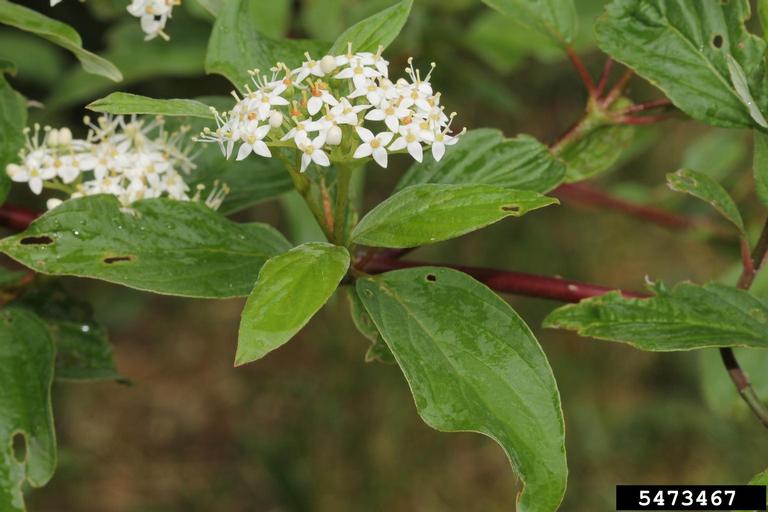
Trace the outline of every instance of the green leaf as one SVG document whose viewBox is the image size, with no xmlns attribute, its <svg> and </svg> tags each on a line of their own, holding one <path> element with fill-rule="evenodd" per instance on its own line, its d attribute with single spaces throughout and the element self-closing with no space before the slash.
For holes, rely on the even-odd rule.
<svg viewBox="0 0 768 512">
<path fill-rule="evenodd" d="M 225 0 L 197 0 L 197 3 L 201 6 L 210 14 L 215 17 L 216 17 L 223 8 Z"/>
<path fill-rule="evenodd" d="M 419 414 L 428 425 L 440 431 L 473 431 L 489 436 L 501 445 L 525 484 L 516 510 L 544 512 L 556 510 L 564 494 L 567 476 L 563 421 L 558 390 L 551 369 L 541 348 L 528 327 L 510 306 L 486 287 L 461 272 L 449 269 L 428 267 L 395 271 L 357 281 L 358 294 L 399 364 L 412 391 Z"/>
<path fill-rule="evenodd" d="M 195 100 L 187 99 L 156 99 L 128 93 L 116 92 L 91 103 L 85 107 L 96 112 L 116 114 L 146 114 L 170 116 L 184 116 L 210 119 L 214 118 L 209 106 Z"/>
<path fill-rule="evenodd" d="M 402 248 L 413 247 L 454 238 L 489 225 L 511 216 L 520 216 L 533 210 L 557 203 L 557 200 L 531 191 L 506 189 L 484 185 L 420 184 L 408 187 L 396 193 L 370 211 L 352 231 L 351 238 L 353 243 L 377 247 Z"/>
<path fill-rule="evenodd" d="M 48 17 L 28 8 L 13 3 L 6 0 L 0 0 L 0 24 L 5 24 L 37 35 L 72 52 L 82 65 L 84 70 L 93 74 L 104 76 L 114 81 L 122 81 L 122 75 L 119 69 L 112 63 L 82 48 L 82 41 L 78 33 L 70 26 Z"/>
<path fill-rule="evenodd" d="M 262 223 L 240 224 L 232 222 L 201 204 L 164 199 L 150 199 L 134 203 L 129 211 L 124 211 L 115 196 L 99 195 L 70 200 L 39 218 L 25 232 L 0 240 L 0 250 L 21 263 L 43 274 L 89 277 L 125 285 L 133 288 L 164 294 L 205 298 L 223 298 L 245 296 L 250 292 L 260 269 L 266 260 L 289 249 L 289 244 L 276 230 Z"/>
<path fill-rule="evenodd" d="M 290 67 L 298 66 L 304 59 L 304 53 L 308 52 L 314 56 L 324 55 L 328 48 L 328 44 L 310 40 L 279 39 L 270 37 L 255 29 L 264 9 L 267 4 L 246 0 L 228 0 L 217 17 L 209 43 L 205 63 L 205 72 L 219 74 L 229 79 L 232 84 L 239 88 L 252 81 L 248 71 L 256 68 L 266 72 L 278 62 L 283 62 Z"/>
<path fill-rule="evenodd" d="M 54 346 L 45 324 L 32 313 L 13 308 L 7 308 L 0 311 L 0 510 L 10 512 L 21 512 L 25 510 L 22 489 L 24 481 L 37 488 L 45 485 L 53 475 L 56 464 L 56 444 L 50 393 L 54 372 Z M 22 458 L 17 459 L 19 454 L 15 453 L 14 444 L 23 446 Z"/>
<path fill-rule="evenodd" d="M 753 478 L 749 483 L 751 485 L 761 485 L 768 486 L 768 469 L 760 473 Z"/>
<path fill-rule="evenodd" d="M 749 88 L 748 80 L 742 67 L 730 54 L 726 54 L 726 59 L 731 81 L 739 97 L 754 121 L 761 127 L 768 128 L 768 123 L 760 110 L 755 103 Z"/>
<path fill-rule="evenodd" d="M 449 149 L 441 161 L 437 162 L 430 155 L 425 157 L 424 162 L 414 164 L 398 183 L 396 190 L 401 190 L 412 185 L 427 183 L 462 184 L 481 184 L 539 192 L 546 192 L 553 189 L 561 183 L 565 174 L 565 166 L 552 155 L 547 147 L 532 137 L 525 135 L 520 135 L 512 139 L 506 139 L 499 130 L 487 128 L 474 129 L 461 136 L 458 143 Z"/>
<path fill-rule="evenodd" d="M 27 111 L 25 98 L 13 89 L 0 72 L 0 204 L 4 203 L 10 188 L 10 179 L 5 171 L 8 164 L 17 161 L 19 151 L 26 141 L 23 132 L 27 122 Z"/>
<path fill-rule="evenodd" d="M 756 191 L 759 198 L 763 205 L 768 206 L 768 135 L 762 133 L 754 129 L 754 147 L 753 170 L 756 187 Z"/>
<path fill-rule="evenodd" d="M 386 47 L 390 45 L 398 35 L 407 21 L 412 7 L 413 0 L 401 0 L 396 4 L 357 23 L 343 32 L 335 41 L 329 52 L 331 55 L 344 54 L 348 51 L 348 44 L 352 44 L 352 52 L 376 52 L 380 46 Z"/>
<path fill-rule="evenodd" d="M 60 380 L 83 381 L 98 380 L 118 380 L 122 378 L 116 369 L 107 335 L 106 329 L 96 322 L 93 310 L 90 304 L 73 296 L 58 280 L 51 280 L 27 288 L 23 295 L 11 304 L 15 307 L 24 308 L 35 313 L 46 322 L 53 338 L 56 350 L 55 379 Z"/>
<path fill-rule="evenodd" d="M 247 301 L 241 318 L 235 366 L 255 361 L 289 341 L 331 297 L 349 268 L 350 258 L 346 248 L 325 243 L 307 243 L 272 258 L 262 268 L 254 288 Z"/>
<path fill-rule="evenodd" d="M 727 347 L 740 346 L 760 348 L 768 348 L 768 308 L 763 301 L 738 288 L 712 283 L 702 286 L 686 282 L 677 285 L 670 291 L 659 285 L 654 286 L 655 296 L 645 299 L 624 298 L 617 291 L 556 309 L 544 321 L 545 327 L 573 330 L 584 336 L 627 343 L 641 350 L 654 351 L 673 351 L 697 349 L 709 347 Z"/>
<path fill-rule="evenodd" d="M 120 85 L 122 89 L 144 81 L 156 81 L 161 78 L 196 77 L 204 73 L 203 65 L 206 43 L 210 28 L 209 24 L 174 15 L 174 22 L 185 28 L 174 32 L 171 41 L 165 41 L 159 38 L 151 41 L 144 41 L 143 34 L 134 20 L 129 20 L 110 30 L 107 35 L 107 50 L 104 54 L 106 58 L 118 65 L 123 72 L 124 78 Z M 60 108 L 91 101 L 115 89 L 116 85 L 109 80 L 87 74 L 81 69 L 74 69 L 58 79 L 57 85 L 46 102 L 47 107 Z"/>
<path fill-rule="evenodd" d="M 578 15 L 573 0 L 482 0 L 485 4 L 512 18 L 519 23 L 546 35 L 559 44 L 566 44 L 571 42 L 576 35 Z"/>
<path fill-rule="evenodd" d="M 394 357 L 381 336 L 377 328 L 364 306 L 356 291 L 355 287 L 347 287 L 347 295 L 350 305 L 350 314 L 354 324 L 357 329 L 370 343 L 364 359 L 367 363 L 376 361 L 389 364 L 395 363 Z"/>
<path fill-rule="evenodd" d="M 757 0 L 757 5 L 758 15 L 764 38 L 768 35 L 768 0 Z"/>
<path fill-rule="evenodd" d="M 681 169 L 674 173 L 667 174 L 667 184 L 672 190 L 689 194 L 708 203 L 730 222 L 734 224 L 741 233 L 745 232 L 742 217 L 736 204 L 725 189 L 716 181 L 707 175 L 686 169 Z"/>
<path fill-rule="evenodd" d="M 596 23 L 596 33 L 600 47 L 615 59 L 634 69 L 637 73 L 662 89 L 674 104 L 693 118 L 718 126 L 731 127 L 754 127 L 756 123 L 732 79 L 728 64 L 729 56 L 741 67 L 747 79 L 747 84 L 738 84 L 739 88 L 760 93 L 756 99 L 758 106 L 764 107 L 768 98 L 764 85 L 764 54 L 767 42 L 745 30 L 744 22 L 750 15 L 749 1 L 735 0 L 725 2 L 693 0 L 614 0 L 607 8 L 606 14 Z"/>
<path fill-rule="evenodd" d="M 584 121 L 579 124 L 577 131 L 563 143 L 555 145 L 553 152 L 556 156 L 566 163 L 567 168 L 565 181 L 571 183 L 586 180 L 611 169 L 619 160 L 632 143 L 636 132 L 635 127 L 631 125 L 622 125 L 609 122 L 603 113 L 592 113 Z M 624 98 L 620 98 L 609 108 L 613 112 L 618 112 L 631 105 L 630 101 Z"/>
</svg>

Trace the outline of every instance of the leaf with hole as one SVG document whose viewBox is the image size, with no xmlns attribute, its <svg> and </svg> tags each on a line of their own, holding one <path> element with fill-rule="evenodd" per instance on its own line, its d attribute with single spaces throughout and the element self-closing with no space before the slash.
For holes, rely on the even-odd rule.
<svg viewBox="0 0 768 512">
<path fill-rule="evenodd" d="M 484 3 L 519 23 L 546 35 L 558 44 L 563 45 L 571 42 L 575 36 L 578 28 L 578 17 L 575 5 L 573 0 L 483 0 Z"/>
<path fill-rule="evenodd" d="M 451 269 L 426 267 L 396 271 L 357 281 L 357 290 L 361 300 L 400 366 L 410 387 L 420 416 L 430 427 L 447 432 L 466 431 L 482 433 L 500 443 L 525 485 L 516 510 L 544 512 L 556 510 L 564 494 L 567 476 L 563 420 L 559 395 L 552 371 L 540 346 L 528 327 L 510 306 L 486 287 L 465 274 Z"/>
<path fill-rule="evenodd" d="M 626 343 L 640 350 L 653 351 L 676 351 L 715 347 L 742 347 L 768 348 L 768 306 L 760 299 L 743 290 L 733 287 L 712 283 L 702 286 L 683 281 L 671 290 L 657 284 L 653 288 L 656 295 L 645 299 L 625 298 L 616 291 L 556 309 L 544 321 L 544 327 L 572 330 L 583 336 Z"/>
<path fill-rule="evenodd" d="M 336 40 L 328 53 L 333 55 L 346 54 L 350 43 L 353 52 L 377 52 L 380 46 L 387 48 L 400 32 L 408 19 L 414 0 L 400 0 L 398 3 L 357 23 L 343 32 Z"/>
<path fill-rule="evenodd" d="M 748 32 L 744 25 L 750 14 L 749 1 L 739 0 L 726 2 L 693 0 L 614 0 L 606 9 L 606 14 L 596 23 L 596 34 L 600 47 L 615 59 L 625 64 L 664 91 L 674 104 L 695 119 L 718 126 L 731 127 L 751 127 L 760 125 L 753 117 L 754 112 L 745 105 L 744 92 L 749 91 L 756 95 L 754 104 L 758 110 L 768 105 L 768 94 L 765 87 L 765 40 Z M 732 71 L 740 72 L 731 65 L 729 70 L 729 58 L 739 66 L 746 81 L 734 83 Z"/>
<path fill-rule="evenodd" d="M 349 254 L 344 247 L 315 242 L 301 245 L 269 260 L 262 268 L 257 281 L 247 301 L 241 318 L 235 366 L 255 361 L 289 341 L 327 301 L 336 289 L 349 268 L 350 260 Z"/>
<path fill-rule="evenodd" d="M 512 139 L 505 138 L 501 131 L 487 127 L 469 131 L 460 137 L 459 142 L 449 148 L 442 160 L 438 162 L 430 155 L 425 157 L 424 162 L 413 164 L 398 184 L 396 190 L 401 190 L 412 185 L 427 183 L 460 184 L 482 184 L 544 193 L 553 189 L 561 183 L 565 174 L 565 166 L 551 154 L 547 147 L 528 135 L 520 135 Z"/>
<path fill-rule="evenodd" d="M 113 64 L 107 60 L 86 50 L 82 46 L 82 41 L 78 33 L 70 26 L 23 6 L 4 0 L 0 0 L 0 24 L 8 25 L 37 35 L 70 51 L 80 62 L 84 70 L 90 73 L 100 75 L 115 81 L 119 81 L 123 78 L 120 70 Z"/>
<path fill-rule="evenodd" d="M 531 191 L 507 189 L 484 185 L 421 184 L 408 187 L 396 193 L 370 211 L 352 231 L 351 238 L 353 243 L 375 247 L 405 248 L 418 246 L 454 238 L 489 225 L 511 216 L 520 216 L 533 210 L 557 203 L 557 200 Z"/>
<path fill-rule="evenodd" d="M 689 194 L 708 203 L 730 222 L 743 234 L 745 230 L 742 217 L 736 204 L 726 190 L 716 181 L 707 175 L 687 169 L 681 169 L 674 173 L 667 174 L 667 184 L 673 190 Z"/>
<path fill-rule="evenodd" d="M 328 44 L 320 42 L 308 40 L 273 38 L 254 28 L 263 15 L 263 11 L 268 4 L 246 0 L 229 0 L 224 5 L 217 17 L 209 42 L 205 62 L 205 72 L 219 74 L 227 78 L 236 87 L 241 88 L 246 84 L 251 83 L 251 77 L 247 71 L 256 68 L 266 72 L 280 61 L 291 67 L 297 67 L 305 58 L 303 53 L 308 52 L 313 56 L 322 57 L 328 49 Z"/>
<path fill-rule="evenodd" d="M 85 107 L 96 112 L 124 115 L 129 114 L 145 114 L 169 116 L 180 116 L 210 119 L 214 118 L 209 106 L 196 100 L 186 99 L 158 99 L 122 92 L 116 92 L 95 101 Z"/>
<path fill-rule="evenodd" d="M 49 481 L 55 470 L 57 454 L 51 400 L 51 388 L 54 372 L 55 349 L 46 325 L 33 313 L 14 308 L 5 308 L 0 313 L 0 510 L 7 512 L 21 512 L 25 511 L 22 487 L 25 481 L 34 487 L 41 487 Z"/>
<path fill-rule="evenodd" d="M 43 274 L 89 277 L 116 283 L 142 290 L 164 294 L 205 298 L 222 298 L 246 296 L 250 293 L 260 268 L 268 259 L 289 249 L 290 245 L 281 234 L 268 225 L 256 223 L 243 224 L 232 222 L 201 204 L 164 199 L 150 199 L 134 203 L 129 211 L 125 211 L 114 196 L 99 195 L 69 200 L 39 218 L 24 232 L 0 241 L 0 250 L 21 263 Z"/>
</svg>

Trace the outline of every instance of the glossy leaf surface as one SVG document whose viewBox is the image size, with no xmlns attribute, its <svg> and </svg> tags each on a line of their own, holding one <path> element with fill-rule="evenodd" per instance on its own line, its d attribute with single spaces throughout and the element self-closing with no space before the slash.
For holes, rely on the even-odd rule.
<svg viewBox="0 0 768 512">
<path fill-rule="evenodd" d="M 489 436 L 502 446 L 525 485 L 516 510 L 544 512 L 557 510 L 565 490 L 567 473 L 564 441 L 564 427 L 558 390 L 549 364 L 537 341 L 525 323 L 506 303 L 489 289 L 461 272 L 449 269 L 425 267 L 391 272 L 358 281 L 356 290 L 401 368 L 412 391 L 418 412 L 427 424 L 440 431 L 473 431 Z"/>
<path fill-rule="evenodd" d="M 627 65 L 665 92 L 675 105 L 695 119 L 719 126 L 732 127 L 752 127 L 757 125 L 744 101 L 744 87 L 755 96 L 756 108 L 765 108 L 768 97 L 765 90 L 763 57 L 767 42 L 745 30 L 744 22 L 750 15 L 749 2 L 742 0 L 722 1 L 680 0 L 614 0 L 607 8 L 606 14 L 595 24 L 599 46 L 615 59 Z M 729 57 L 738 65 L 748 81 L 743 84 L 735 83 L 728 65 Z"/>
<path fill-rule="evenodd" d="M 130 212 L 123 211 L 115 196 L 100 195 L 70 200 L 39 218 L 24 232 L 0 241 L 0 250 L 28 267 L 45 274 L 90 277 L 158 293 L 203 298 L 223 298 L 249 295 L 259 271 L 266 260 L 289 249 L 289 244 L 275 229 L 263 224 L 241 224 L 232 222 L 201 204 L 163 199 L 144 200 L 133 204 Z"/>
<path fill-rule="evenodd" d="M 354 243 L 376 247 L 407 248 L 454 238 L 489 225 L 510 216 L 520 216 L 530 211 L 557 203 L 557 200 L 531 191 L 506 189 L 485 185 L 464 185 L 422 184 L 408 187 L 395 194 L 370 211 L 353 230 L 351 237 Z"/>
<path fill-rule="evenodd" d="M 543 326 L 573 330 L 584 336 L 626 343 L 642 350 L 653 351 L 668 351 L 687 350 L 711 347 L 740 346 L 762 348 L 768 348 L 768 308 L 763 301 L 738 288 L 713 283 L 702 286 L 684 282 L 669 290 L 660 285 L 655 285 L 656 296 L 645 299 L 624 298 L 617 291 L 556 309 L 545 320 Z"/>
<path fill-rule="evenodd" d="M 20 512 L 25 510 L 22 492 L 22 486 L 25 481 L 35 487 L 43 486 L 50 480 L 56 465 L 56 444 L 51 403 L 51 387 L 53 378 L 55 349 L 47 328 L 43 322 L 32 313 L 13 308 L 7 308 L 0 311 L 0 509 L 4 512 Z M 22 459 L 17 459 L 19 454 L 15 453 L 14 445 L 22 447 Z"/>
<path fill-rule="evenodd" d="M 262 267 L 258 280 L 246 303 L 241 319 L 237 352 L 235 365 L 240 365 L 257 360 L 290 340 L 326 302 L 334 292 L 347 271 L 350 261 L 349 254 L 345 248 L 325 243 L 307 243 L 272 258 Z"/>
<path fill-rule="evenodd" d="M 90 73 L 104 76 L 114 81 L 119 81 L 123 78 L 120 70 L 113 64 L 101 57 L 86 50 L 82 46 L 82 41 L 78 33 L 70 26 L 25 7 L 5 0 L 0 0 L 0 24 L 6 24 L 21 30 L 33 33 L 72 52 L 82 65 L 84 70 Z"/>
<path fill-rule="evenodd" d="M 448 148 L 447 152 L 438 163 L 431 155 L 427 155 L 423 163 L 415 163 L 398 183 L 397 191 L 411 185 L 427 183 L 460 184 L 484 184 L 498 187 L 545 192 L 551 190 L 561 183 L 565 175 L 565 166 L 549 152 L 548 148 L 532 137 L 525 135 L 520 135 L 512 139 L 506 139 L 500 130 L 486 128 L 472 130 L 461 136 L 458 143 Z"/>
</svg>

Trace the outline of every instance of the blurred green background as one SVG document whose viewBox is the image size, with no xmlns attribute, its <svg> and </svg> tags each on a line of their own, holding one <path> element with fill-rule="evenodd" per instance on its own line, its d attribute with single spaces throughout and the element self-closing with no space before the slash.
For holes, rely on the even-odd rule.
<svg viewBox="0 0 768 512">
<path fill-rule="evenodd" d="M 363 362 L 367 343 L 349 321 L 345 296 L 337 296 L 294 341 L 259 362 L 235 370 L 232 365 L 242 301 L 194 301 L 152 296 L 105 284 L 67 280 L 71 292 L 94 302 L 98 318 L 109 327 L 119 370 L 132 384 L 56 384 L 54 399 L 60 458 L 59 470 L 48 487 L 30 492 L 29 507 L 33 512 L 244 511 L 513 511 L 518 484 L 502 451 L 491 440 L 475 434 L 438 434 L 418 419 L 407 385 L 396 367 Z M 563 511 L 612 511 L 616 483 L 744 483 L 768 465 L 768 435 L 739 400 L 715 352 L 652 354 L 537 327 L 556 303 L 509 296 L 511 303 L 534 329 L 555 370 L 565 411 L 570 475 Z M 410 54 L 424 67 L 437 61 L 434 82 L 448 108 L 458 112 L 457 126 L 501 128 L 508 136 L 526 132 L 549 144 L 581 116 L 586 95 L 572 67 L 552 45 L 474 0 L 416 0 L 411 20 L 386 57 L 400 65 Z M 413 258 L 559 275 L 640 290 L 646 277 L 668 281 L 733 280 L 738 270 L 738 247 L 733 242 L 708 240 L 702 233 L 675 233 L 619 215 L 564 201 L 562 206 L 503 223 L 461 239 L 418 250 Z M 127 81 L 118 85 L 84 73 L 64 51 L 11 29 L 0 29 L 0 58 L 13 55 L 20 69 L 12 84 L 41 107 L 30 111 L 33 121 L 80 126 L 84 105 L 117 89 L 161 98 L 227 94 L 231 87 L 222 77 L 204 75 L 203 62 L 212 20 L 195 0 L 184 0 L 166 29 L 172 40 L 145 43 L 137 21 L 123 12 L 127 0 L 68 0 L 53 9 L 43 0 L 19 2 L 77 27 L 89 49 L 102 53 L 122 69 Z M 736 196 L 748 219 L 759 225 L 765 216 L 752 196 L 750 178 L 751 141 L 748 132 L 714 129 L 680 118 L 640 130 L 614 169 L 595 180 L 599 186 L 627 199 L 700 216 L 710 215 L 704 206 L 666 189 L 664 175 L 684 165 L 718 178 Z M 392 3 L 388 0 L 262 0 L 274 6 L 275 20 L 264 25 L 276 34 L 332 40 L 348 25 Z M 264 203 L 237 215 L 238 220 L 256 219 L 273 223 L 297 243 L 317 235 L 290 197 Z M 582 18 L 577 48 L 595 76 L 605 60 L 595 46 L 590 27 L 605 1 L 575 0 Z M 386 170 L 370 168 L 364 202 L 369 207 L 387 196 L 407 165 L 403 159 Z M 751 350 L 739 353 L 762 395 L 768 399 L 768 356 Z M 636 78 L 627 93 L 637 101 L 660 97 L 660 93 Z M 10 204 L 43 204 L 17 187 Z M 760 279 L 756 291 L 768 295 L 766 279 Z"/>
</svg>

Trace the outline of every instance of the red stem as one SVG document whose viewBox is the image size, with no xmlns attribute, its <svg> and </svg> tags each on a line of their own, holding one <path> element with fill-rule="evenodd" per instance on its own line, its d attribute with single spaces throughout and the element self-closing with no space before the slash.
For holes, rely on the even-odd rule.
<svg viewBox="0 0 768 512">
<path fill-rule="evenodd" d="M 595 85 L 588 71 L 580 58 L 573 48 L 570 45 L 566 47 L 566 53 L 580 76 L 591 97 L 594 97 L 595 93 Z"/>
<path fill-rule="evenodd" d="M 682 230 L 696 228 L 708 229 L 715 235 L 721 238 L 732 238 L 729 231 L 717 229 L 718 227 L 707 222 L 689 218 L 679 214 L 652 207 L 631 202 L 611 195 L 589 184 L 581 182 L 579 183 L 563 184 L 554 191 L 554 195 L 562 199 L 616 211 L 635 217 L 672 230 Z"/>
<path fill-rule="evenodd" d="M 434 266 L 450 268 L 464 272 L 497 291 L 507 293 L 573 303 L 589 298 L 601 295 L 618 289 L 553 277 L 518 272 L 458 265 L 438 264 L 423 262 L 405 261 L 387 258 L 374 258 L 368 262 L 362 270 L 371 274 L 377 274 L 398 269 L 426 266 Z M 625 297 L 636 298 L 643 298 L 649 295 L 641 293 L 619 290 Z"/>
<path fill-rule="evenodd" d="M 6 204 L 6 205 L 0 207 L 0 225 L 14 230 L 21 231 L 25 230 L 41 213 L 26 208 Z"/>
<path fill-rule="evenodd" d="M 600 98 L 605 90 L 606 86 L 612 70 L 614 62 L 609 56 L 604 65 L 603 71 L 599 80 L 597 87 L 595 91 L 595 97 Z"/>
<path fill-rule="evenodd" d="M 659 100 L 649 101 L 649 102 L 632 105 L 623 110 L 621 113 L 623 115 L 650 110 L 658 108 L 664 108 L 672 105 L 671 101 L 667 99 L 657 99 Z"/>
</svg>

